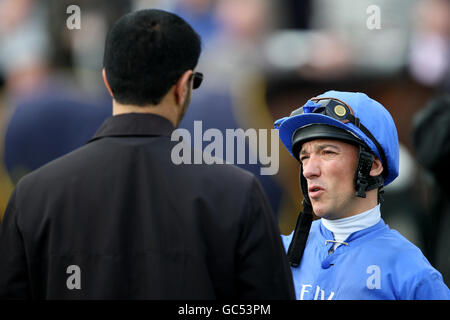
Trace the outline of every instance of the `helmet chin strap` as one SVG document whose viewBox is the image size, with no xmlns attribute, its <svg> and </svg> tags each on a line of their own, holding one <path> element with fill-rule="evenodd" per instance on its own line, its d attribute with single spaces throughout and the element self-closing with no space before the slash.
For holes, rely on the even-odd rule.
<svg viewBox="0 0 450 320">
<path fill-rule="evenodd" d="M 299 177 L 301 190 L 303 194 L 303 211 L 299 214 L 293 236 L 287 252 L 288 261 L 292 267 L 298 267 L 300 263 L 307 241 L 313 217 L 313 210 L 308 193 L 307 180 L 303 176 L 302 164 L 300 163 Z M 354 178 L 355 196 L 365 198 L 366 196 L 366 191 L 372 190 L 378 188 L 378 203 L 383 202 L 384 182 L 382 175 L 374 177 L 370 176 L 370 173 L 374 157 L 364 146 L 360 145 L 359 148 L 359 155 Z"/>
<path fill-rule="evenodd" d="M 302 165 L 300 162 L 300 171 L 299 169 L 300 177 L 299 176 L 301 190 L 303 194 L 303 199 L 302 203 L 303 207 L 303 211 L 299 213 L 299 214 L 293 236 L 287 252 L 288 261 L 292 267 L 297 267 L 300 263 L 306 244 L 312 222 L 313 216 L 313 211 L 311 203 L 309 198 L 308 191 L 307 182 L 303 175 Z"/>
</svg>

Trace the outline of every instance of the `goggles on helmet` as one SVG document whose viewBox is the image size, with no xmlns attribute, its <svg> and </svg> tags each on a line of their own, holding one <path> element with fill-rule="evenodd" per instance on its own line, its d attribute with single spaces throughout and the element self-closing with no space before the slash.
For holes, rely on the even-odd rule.
<svg viewBox="0 0 450 320">
<path fill-rule="evenodd" d="M 337 120 L 343 123 L 351 123 L 360 129 L 375 145 L 381 157 L 382 163 L 386 166 L 387 163 L 383 148 L 381 146 L 376 139 L 364 125 L 360 122 L 359 118 L 355 117 L 353 110 L 348 104 L 340 100 L 335 98 L 322 97 L 320 98 L 312 98 L 309 100 L 315 104 L 308 103 L 301 107 L 293 111 L 290 115 L 291 117 L 307 113 L 316 113 L 325 115 Z M 318 103 L 320 106 L 316 107 Z"/>
</svg>

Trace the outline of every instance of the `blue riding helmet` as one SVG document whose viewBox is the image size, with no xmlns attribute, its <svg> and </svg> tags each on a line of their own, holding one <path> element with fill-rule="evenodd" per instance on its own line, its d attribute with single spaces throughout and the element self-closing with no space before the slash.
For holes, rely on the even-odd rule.
<svg viewBox="0 0 450 320">
<path fill-rule="evenodd" d="M 308 140 L 322 138 L 334 138 L 346 140 L 350 142 L 358 142 L 381 160 L 384 168 L 383 175 L 385 186 L 392 182 L 398 175 L 399 167 L 399 146 L 397 130 L 391 114 L 379 103 L 370 98 L 366 94 L 357 92 L 349 92 L 329 91 L 309 100 L 303 107 L 296 110 L 289 116 L 277 120 L 274 125 L 279 131 L 281 141 L 294 158 L 298 159 L 298 150 L 293 150 L 296 146 L 300 145 Z M 310 130 L 316 125 L 320 125 L 321 130 Z M 327 134 L 334 131 L 335 133 Z"/>
</svg>

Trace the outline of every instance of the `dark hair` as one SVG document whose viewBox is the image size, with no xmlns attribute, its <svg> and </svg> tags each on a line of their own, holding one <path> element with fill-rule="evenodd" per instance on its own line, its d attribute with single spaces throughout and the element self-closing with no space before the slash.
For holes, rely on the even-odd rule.
<svg viewBox="0 0 450 320">
<path fill-rule="evenodd" d="M 153 9 L 146 9 L 127 14 L 119 19 L 110 30 L 106 40 L 104 58 L 104 66 L 109 84 L 114 95 L 114 99 L 121 103 L 142 106 L 148 104 L 158 104 L 171 87 L 186 70 L 194 69 L 198 62 L 201 50 L 201 38 L 186 21 L 176 15 L 165 11 Z"/>
</svg>

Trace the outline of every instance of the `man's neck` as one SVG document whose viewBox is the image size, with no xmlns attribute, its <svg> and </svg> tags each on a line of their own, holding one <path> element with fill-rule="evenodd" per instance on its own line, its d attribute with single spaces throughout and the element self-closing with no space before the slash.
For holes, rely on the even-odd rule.
<svg viewBox="0 0 450 320">
<path fill-rule="evenodd" d="M 146 113 L 158 115 L 167 119 L 176 127 L 178 126 L 178 119 L 175 106 L 167 105 L 163 103 L 156 105 L 151 105 L 139 106 L 122 104 L 113 99 L 113 117 L 120 114 L 133 113 Z"/>
<path fill-rule="evenodd" d="M 366 191 L 366 197 L 364 198 L 359 197 L 355 196 L 351 202 L 351 204 L 347 206 L 345 211 L 331 215 L 333 217 L 327 217 L 329 220 L 340 219 L 349 217 L 354 216 L 372 209 L 377 206 L 378 202 L 378 190 L 374 190 Z"/>
</svg>

